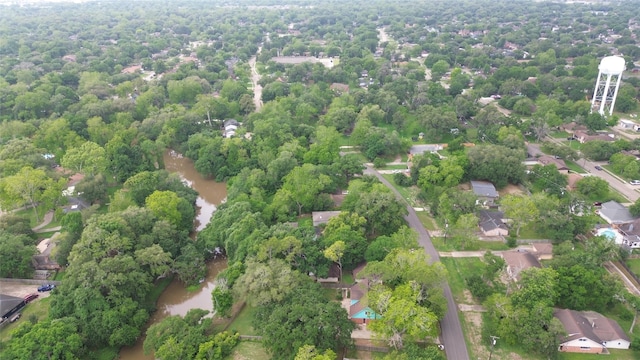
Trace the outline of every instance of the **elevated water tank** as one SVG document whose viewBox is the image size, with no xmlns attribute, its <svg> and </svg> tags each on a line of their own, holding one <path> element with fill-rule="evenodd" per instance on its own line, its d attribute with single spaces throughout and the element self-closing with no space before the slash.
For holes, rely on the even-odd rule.
<svg viewBox="0 0 640 360">
<path fill-rule="evenodd" d="M 592 104 L 591 111 L 596 111 L 603 115 L 611 115 L 613 111 L 622 76 L 625 69 L 625 61 L 622 57 L 616 56 L 610 56 L 602 59 L 598 68 L 599 70 L 598 78 L 596 82 L 591 104 Z"/>
</svg>

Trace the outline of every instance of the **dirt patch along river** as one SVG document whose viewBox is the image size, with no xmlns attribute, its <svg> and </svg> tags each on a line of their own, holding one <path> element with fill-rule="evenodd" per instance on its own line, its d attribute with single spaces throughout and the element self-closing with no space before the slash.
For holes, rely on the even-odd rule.
<svg viewBox="0 0 640 360">
<path fill-rule="evenodd" d="M 223 259 L 210 261 L 207 265 L 207 275 L 196 291 L 187 291 L 183 283 L 175 278 L 158 299 L 156 305 L 157 311 L 152 314 L 147 326 L 154 324 L 171 315 L 179 315 L 184 316 L 190 309 L 197 308 L 211 311 L 213 307 L 211 293 L 215 286 L 214 281 L 218 273 L 227 267 L 227 262 Z M 213 181 L 202 176 L 195 170 L 193 161 L 173 151 L 167 151 L 164 155 L 164 161 L 166 170 L 172 173 L 177 173 L 183 181 L 199 193 L 196 203 L 198 210 L 194 228 L 196 232 L 202 230 L 209 222 L 218 205 L 222 203 L 226 197 L 226 184 Z M 121 348 L 119 360 L 154 360 L 153 355 L 144 355 L 143 348 L 144 336 L 141 336 L 133 347 Z"/>
</svg>

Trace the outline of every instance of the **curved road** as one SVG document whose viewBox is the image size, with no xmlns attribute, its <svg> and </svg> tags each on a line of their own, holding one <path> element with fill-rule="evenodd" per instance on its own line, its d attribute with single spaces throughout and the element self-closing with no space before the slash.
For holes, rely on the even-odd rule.
<svg viewBox="0 0 640 360">
<path fill-rule="evenodd" d="M 449 285 L 446 281 L 443 285 L 444 294 L 447 300 L 447 312 L 444 318 L 441 322 L 441 330 L 442 340 L 448 360 L 470 360 L 457 310 L 458 308 L 455 302 Z M 410 227 L 417 231 L 419 244 L 424 248 L 426 253 L 430 256 L 432 262 L 440 261 L 439 255 L 431 241 L 430 236 L 418 218 L 416 212 L 411 206 L 407 206 L 408 214 L 405 218 Z M 385 179 L 375 170 L 369 166 L 366 167 L 365 174 L 376 176 L 382 183 L 393 191 L 397 197 L 402 199 L 401 194 Z"/>
</svg>

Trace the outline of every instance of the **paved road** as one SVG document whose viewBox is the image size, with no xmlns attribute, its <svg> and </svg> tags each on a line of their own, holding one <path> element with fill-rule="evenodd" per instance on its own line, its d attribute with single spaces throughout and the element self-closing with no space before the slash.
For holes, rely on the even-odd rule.
<svg viewBox="0 0 640 360">
<path fill-rule="evenodd" d="M 249 60 L 249 64 L 251 69 L 251 80 L 253 85 L 254 97 L 254 103 L 256 108 L 255 112 L 259 112 L 263 104 L 261 99 L 262 93 L 262 86 L 258 82 L 261 77 L 257 71 L 256 64 L 257 59 L 255 55 Z M 263 47 L 259 47 L 257 53 L 258 55 Z"/>
<path fill-rule="evenodd" d="M 444 294 L 447 300 L 447 312 L 444 318 L 441 322 L 441 330 L 442 340 L 448 360 L 470 360 L 469 355 L 463 333 L 457 310 L 458 308 L 454 300 L 449 284 L 445 282 L 443 285 Z M 431 242 L 429 234 L 420 221 L 413 207 L 407 206 L 408 214 L 405 218 L 410 227 L 417 231 L 419 235 L 418 240 L 419 244 L 424 248 L 426 253 L 430 256 L 432 262 L 440 261 L 439 254 Z M 375 176 L 395 193 L 398 198 L 402 199 L 401 194 L 385 179 L 376 171 L 368 165 L 364 173 Z"/>
<path fill-rule="evenodd" d="M 631 202 L 634 202 L 640 198 L 640 193 L 635 189 L 640 189 L 640 186 L 633 186 L 616 176 L 606 170 L 598 170 L 594 167 L 603 165 L 607 162 L 596 162 L 590 161 L 584 158 L 581 158 L 575 161 L 576 163 L 588 172 L 608 182 L 610 186 L 619 192 Z M 567 146 L 563 142 L 548 136 L 546 140 Z M 535 144 L 529 144 L 527 148 L 536 147 L 539 149 L 539 145 Z"/>
</svg>

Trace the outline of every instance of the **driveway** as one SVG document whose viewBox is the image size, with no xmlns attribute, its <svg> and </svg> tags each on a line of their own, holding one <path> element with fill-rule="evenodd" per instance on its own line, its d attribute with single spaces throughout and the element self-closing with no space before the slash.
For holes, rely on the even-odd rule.
<svg viewBox="0 0 640 360">
<path fill-rule="evenodd" d="M 447 312 L 444 318 L 441 322 L 441 331 L 442 341 L 448 360 L 469 360 L 469 356 L 460 321 L 458 315 L 458 308 L 454 300 L 449 284 L 445 282 L 443 285 L 443 291 L 447 301 Z M 413 207 L 407 206 L 408 214 L 405 218 L 410 227 L 414 229 L 418 234 L 418 242 L 424 248 L 426 253 L 430 256 L 432 262 L 440 261 L 439 255 L 437 251 L 430 240 L 430 236 L 420 221 Z M 375 170 L 371 166 L 367 166 L 364 174 L 376 176 L 382 183 L 393 191 L 397 198 L 402 199 L 401 194 L 385 179 Z"/>
</svg>

